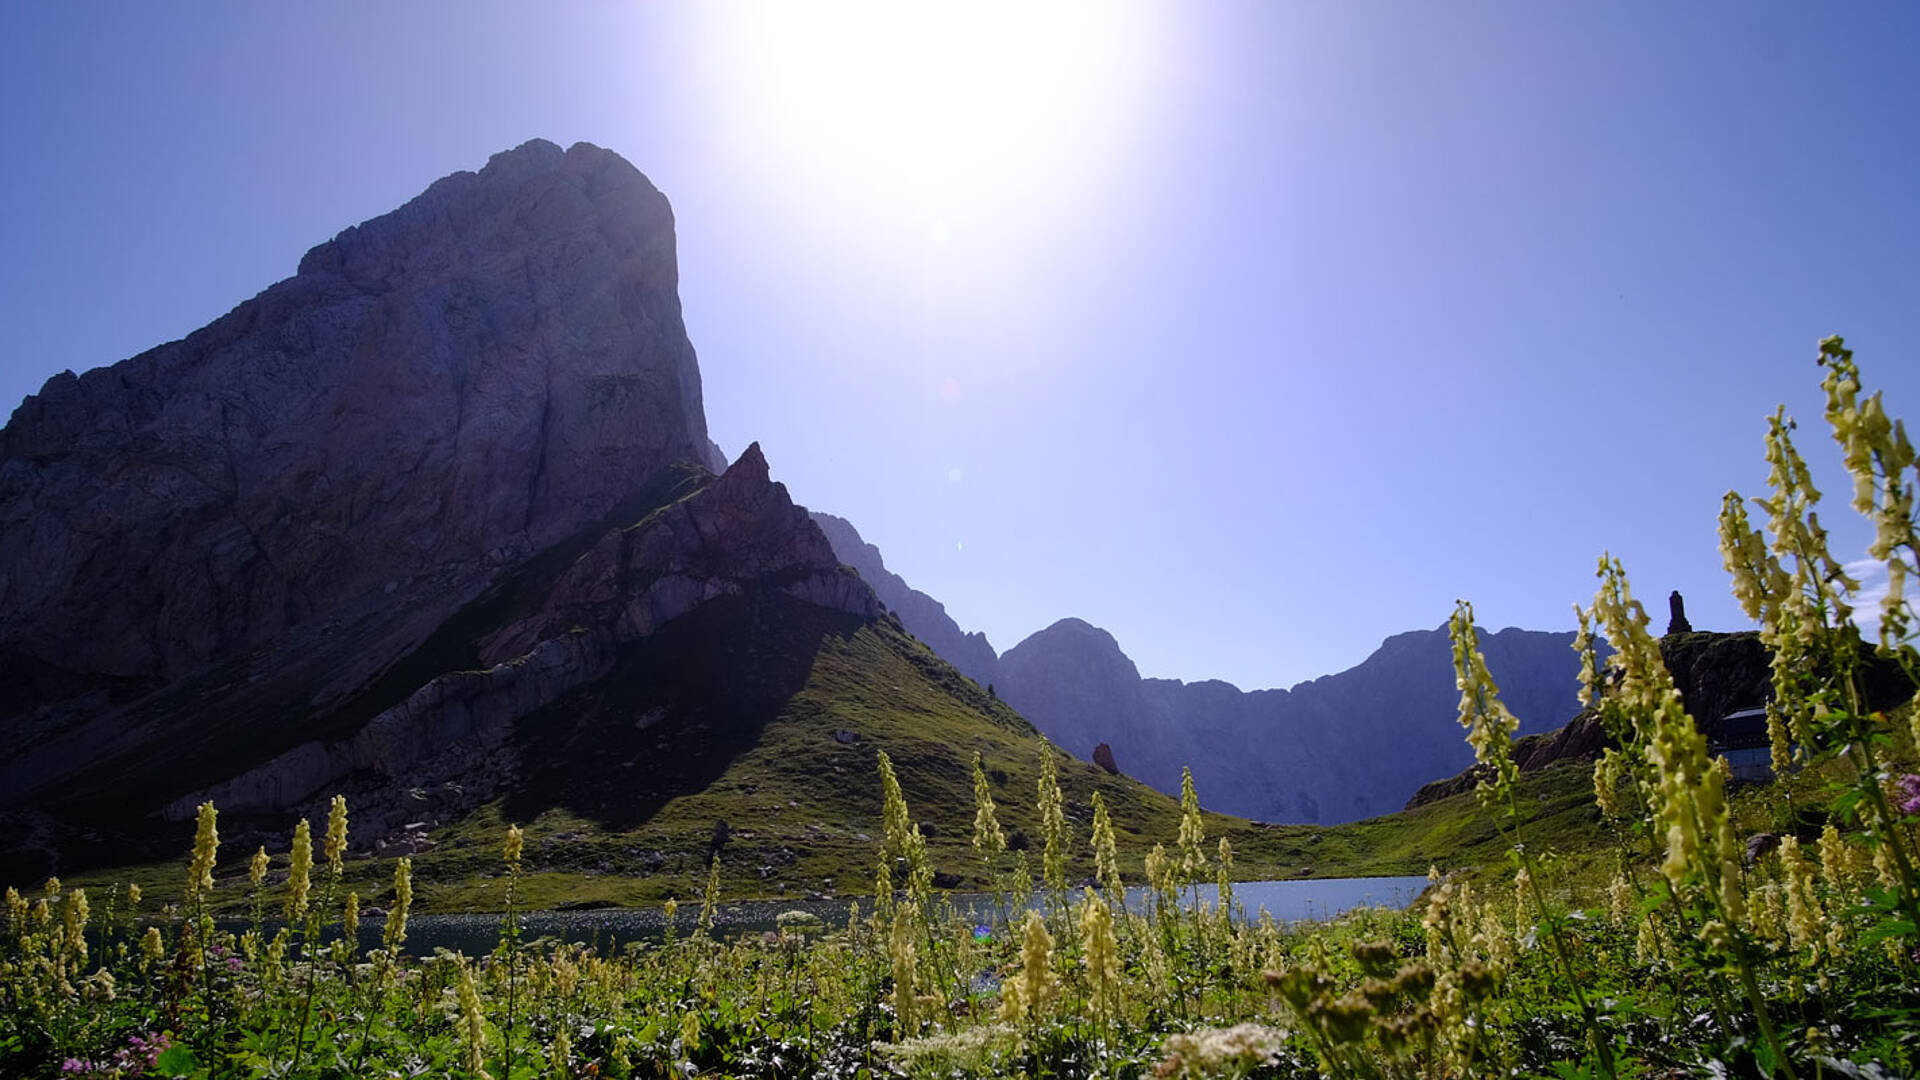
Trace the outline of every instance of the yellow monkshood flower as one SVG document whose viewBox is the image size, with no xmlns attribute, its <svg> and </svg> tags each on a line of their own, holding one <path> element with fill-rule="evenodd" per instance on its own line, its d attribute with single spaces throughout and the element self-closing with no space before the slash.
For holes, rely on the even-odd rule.
<svg viewBox="0 0 1920 1080">
<path fill-rule="evenodd" d="M 523 834 L 518 825 L 509 825 L 503 845 L 503 852 L 504 860 L 512 867 L 517 867 L 521 861 L 523 848 Z"/>
<path fill-rule="evenodd" d="M 1787 927 L 1794 950 L 1816 948 L 1822 939 L 1822 926 L 1825 916 L 1815 890 L 1813 870 L 1803 856 L 1797 838 L 1789 834 L 1782 838 L 1777 855 L 1783 870 L 1789 918 Z"/>
<path fill-rule="evenodd" d="M 893 981 L 893 993 L 898 1033 L 902 1038 L 917 1032 L 915 1020 L 917 961 L 911 912 L 904 906 L 895 911 L 888 944 L 888 950 Z"/>
<path fill-rule="evenodd" d="M 1572 606 L 1576 616 L 1577 630 L 1572 647 L 1581 658 L 1579 701 L 1582 707 L 1591 707 L 1600 693 L 1598 656 L 1592 633 L 1592 617 L 1590 612 L 1576 604 Z"/>
<path fill-rule="evenodd" d="M 412 896 L 411 877 L 411 858 L 403 857 L 396 861 L 393 881 L 394 901 L 383 928 L 382 939 L 383 945 L 389 954 L 396 954 L 405 941 L 407 934 L 407 923 Z"/>
<path fill-rule="evenodd" d="M 1102 1020 L 1110 1020 L 1119 1016 L 1124 1010 L 1124 981 L 1118 954 L 1118 943 L 1114 932 L 1111 910 L 1106 902 L 1098 898 L 1089 890 L 1083 899 L 1080 918 L 1083 937 L 1083 951 L 1089 990 L 1089 1006 L 1095 1017 Z"/>
<path fill-rule="evenodd" d="M 251 858 L 249 865 L 249 880 L 251 885 L 257 888 L 262 882 L 270 866 L 270 859 L 263 844 Z"/>
<path fill-rule="evenodd" d="M 188 876 L 188 895 L 190 899 L 197 898 L 202 891 L 211 890 L 214 886 L 213 870 L 215 866 L 218 844 L 218 835 L 216 825 L 217 812 L 211 801 L 200 803 L 197 810 L 195 838 Z"/>
<path fill-rule="evenodd" d="M 973 846 L 989 864 L 1005 850 L 1007 839 L 997 819 L 996 807 L 983 768 L 981 755 L 976 750 L 972 760 L 972 775 L 976 806 Z"/>
<path fill-rule="evenodd" d="M 1052 968 L 1053 939 L 1038 911 L 1029 911 L 1022 935 L 1021 968 L 1010 981 L 1017 983 L 1018 1020 L 1036 1021 L 1043 1017 L 1059 989 L 1059 981 Z"/>
<path fill-rule="evenodd" d="M 1608 747 L 1595 764 L 1593 781 L 1596 802 L 1604 816 L 1611 818 L 1620 816 L 1617 795 L 1617 790 L 1620 779 L 1621 758 L 1614 748 Z"/>
<path fill-rule="evenodd" d="M 290 854 L 289 891 L 285 909 L 290 922 L 298 921 L 307 915 L 313 861 L 310 822 L 302 817 L 295 826 Z"/>
<path fill-rule="evenodd" d="M 459 1014 L 458 1029 L 465 1068 L 475 1076 L 486 1076 L 483 1066 L 486 1041 L 485 1024 L 471 969 L 465 958 L 461 956 L 457 961 L 458 970 L 457 995 Z"/>
<path fill-rule="evenodd" d="M 342 861 L 347 847 L 348 829 L 347 804 L 344 796 L 337 794 L 331 798 L 327 828 L 323 840 L 322 850 L 335 880 L 342 874 Z"/>
<path fill-rule="evenodd" d="M 1189 768 L 1182 766 L 1181 817 L 1178 839 L 1179 871 L 1184 884 L 1198 881 L 1207 864 L 1204 848 L 1204 822 Z"/>
<path fill-rule="evenodd" d="M 889 757 L 885 751 L 877 751 L 877 758 L 883 797 L 883 861 L 905 855 L 912 821 L 901 788 Z"/>
<path fill-rule="evenodd" d="M 1037 787 L 1037 807 L 1040 815 L 1044 842 L 1042 858 L 1043 878 L 1048 888 L 1058 891 L 1065 889 L 1069 832 L 1064 813 L 1064 800 L 1058 781 L 1057 765 L 1052 745 L 1043 738 L 1040 749 L 1040 771 Z"/>
<path fill-rule="evenodd" d="M 1482 782 L 1482 790 L 1508 791 L 1519 773 L 1511 757 L 1511 738 L 1520 723 L 1501 702 L 1480 648 L 1471 603 L 1459 600 L 1448 624 L 1457 686 L 1460 692 L 1459 721 L 1468 731 L 1467 739 L 1474 749 L 1477 761 L 1493 768 L 1492 785 Z"/>
<path fill-rule="evenodd" d="M 1916 454 L 1901 421 L 1888 417 L 1880 391 L 1862 401 L 1859 369 L 1842 338 L 1835 336 L 1822 340 L 1820 362 L 1829 369 L 1822 383 L 1828 399 L 1826 416 L 1854 484 L 1853 507 L 1875 525 L 1875 535 L 1867 550 L 1870 557 L 1884 562 L 1889 581 L 1882 603 L 1880 633 L 1882 644 L 1892 649 L 1905 641 L 1912 626 L 1904 595 L 1905 579 L 1914 569 L 1909 560 L 1920 559 L 1920 538 L 1915 527 L 1916 485 L 1904 477 L 1917 466 Z"/>
<path fill-rule="evenodd" d="M 1097 881 L 1103 894 L 1111 900 L 1123 896 L 1123 887 L 1118 868 L 1116 843 L 1109 813 L 1100 792 L 1092 793 L 1091 801 L 1094 813 L 1091 840 L 1094 855 Z"/>
</svg>

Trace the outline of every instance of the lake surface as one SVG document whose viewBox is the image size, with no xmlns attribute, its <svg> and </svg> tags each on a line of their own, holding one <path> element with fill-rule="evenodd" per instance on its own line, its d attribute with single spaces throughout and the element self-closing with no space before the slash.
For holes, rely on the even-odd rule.
<svg viewBox="0 0 1920 1080">
<path fill-rule="evenodd" d="M 1404 908 L 1429 884 L 1424 876 L 1404 876 L 1244 882 L 1233 885 L 1236 908 L 1248 918 L 1256 918 L 1263 908 L 1279 921 L 1324 920 L 1358 907 Z M 526 912 L 520 916 L 523 942 L 546 936 L 614 951 L 629 942 L 661 940 L 665 927 L 664 913 L 658 907 Z M 443 947 L 473 955 L 490 952 L 497 943 L 502 919 L 498 914 L 419 915 L 409 918 L 406 951 L 419 956 Z M 832 927 L 845 926 L 852 897 L 829 900 L 747 901 L 720 905 L 716 917 L 716 932 L 723 936 L 773 931 L 780 913 L 805 910 Z M 1005 912 L 997 912 L 990 894 L 954 894 L 954 905 L 980 922 L 1004 921 Z M 379 947 L 384 918 L 363 918 L 358 936 L 363 950 Z M 699 903 L 683 901 L 678 907 L 675 930 L 683 936 L 697 927 Z M 1198 901 L 1210 907 L 1218 903 L 1216 887 L 1209 885 L 1182 894 L 1183 907 Z M 1152 901 L 1146 888 L 1129 888 L 1126 902 L 1130 910 L 1145 911 Z M 246 924 L 223 920 L 223 926 L 241 930 Z M 871 898 L 859 898 L 863 910 L 871 910 Z M 1045 899 L 1036 894 L 1034 905 Z"/>
</svg>

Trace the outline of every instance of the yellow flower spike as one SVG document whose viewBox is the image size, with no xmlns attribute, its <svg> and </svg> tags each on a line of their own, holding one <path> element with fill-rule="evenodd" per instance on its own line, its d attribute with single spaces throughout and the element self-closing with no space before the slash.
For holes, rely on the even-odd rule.
<svg viewBox="0 0 1920 1080">
<path fill-rule="evenodd" d="M 1182 766 L 1181 815 L 1177 846 L 1179 854 L 1178 866 L 1182 884 L 1190 884 L 1198 881 L 1207 864 L 1204 848 L 1204 822 L 1189 768 Z"/>
<path fill-rule="evenodd" d="M 1737 924 L 1744 924 L 1747 918 L 1746 890 L 1741 875 L 1741 865 L 1736 859 L 1723 859 L 1719 887 L 1722 910 L 1728 919 Z"/>
<path fill-rule="evenodd" d="M 66 897 L 63 906 L 63 919 L 68 949 L 83 963 L 87 956 L 85 933 L 90 917 L 90 906 L 84 889 L 73 889 Z"/>
<path fill-rule="evenodd" d="M 336 880 L 341 876 L 343 867 L 342 862 L 347 845 L 348 829 L 347 804 L 343 795 L 335 794 L 331 799 L 327 827 L 323 840 L 322 850 L 328 862 L 332 875 Z"/>
<path fill-rule="evenodd" d="M 917 1033 L 916 1009 L 917 958 L 911 912 L 902 906 L 895 912 L 888 948 L 894 987 L 893 991 L 897 1036 L 903 1038 Z"/>
<path fill-rule="evenodd" d="M 396 955 L 407 937 L 407 923 L 412 898 L 411 875 L 411 858 L 403 857 L 396 861 L 393 883 L 395 898 L 382 932 L 382 943 L 389 956 Z"/>
<path fill-rule="evenodd" d="M 188 895 L 190 900 L 197 899 L 200 893 L 214 888 L 213 870 L 215 866 L 218 844 L 218 835 L 216 825 L 217 812 L 212 801 L 200 803 L 196 815 L 196 830 L 188 877 Z"/>
<path fill-rule="evenodd" d="M 983 768 L 981 755 L 976 750 L 972 760 L 972 774 L 976 806 L 973 846 L 983 859 L 990 864 L 1006 849 L 1007 839 L 997 819 L 997 810 Z"/>
<path fill-rule="evenodd" d="M 1020 1015 L 1024 1021 L 1037 1021 L 1043 1017 L 1059 989 L 1059 981 L 1052 968 L 1053 939 L 1038 911 L 1029 911 L 1022 935 L 1021 967 L 1014 977 L 1017 984 Z"/>
<path fill-rule="evenodd" d="M 523 833 L 518 825 L 509 825 L 502 848 L 504 860 L 511 866 L 516 868 L 521 861 L 523 849 Z"/>
<path fill-rule="evenodd" d="M 1822 872 L 1834 889 L 1839 892 L 1851 891 L 1863 875 L 1864 869 L 1861 862 L 1833 824 L 1829 823 L 1824 826 L 1819 842 L 1819 852 Z"/>
<path fill-rule="evenodd" d="M 1782 838 L 1777 854 L 1784 873 L 1789 920 L 1788 927 L 1792 947 L 1797 950 L 1815 948 L 1821 940 L 1824 914 L 1814 888 L 1813 870 L 1803 857 L 1797 837 L 1789 835 Z"/>
<path fill-rule="evenodd" d="M 1600 693 L 1598 656 L 1592 633 L 1592 613 L 1577 604 L 1573 606 L 1577 623 L 1577 632 L 1572 646 L 1581 659 L 1579 702 L 1583 708 L 1592 706 Z"/>
<path fill-rule="evenodd" d="M 303 817 L 296 823 L 290 853 L 289 891 L 285 908 L 288 920 L 295 923 L 307 915 L 313 862 L 310 823 Z"/>
<path fill-rule="evenodd" d="M 1176 892 L 1176 887 L 1173 882 L 1172 866 L 1167 856 L 1163 845 L 1155 844 L 1144 858 L 1144 872 L 1150 886 L 1158 892 L 1169 896 Z"/>
<path fill-rule="evenodd" d="M 457 1027 L 464 1064 L 468 1072 L 479 1077 L 488 1076 L 483 1067 L 486 1042 L 485 1024 L 471 968 L 464 956 L 457 959 L 458 978 L 456 986 L 459 1020 Z"/>
<path fill-rule="evenodd" d="M 1448 619 L 1457 687 L 1460 691 L 1459 721 L 1468 731 L 1467 740 L 1474 749 L 1477 761 L 1492 768 L 1492 783 L 1482 782 L 1481 790 L 1506 794 L 1519 774 L 1511 755 L 1512 736 L 1520 723 L 1498 698 L 1498 691 L 1481 652 L 1471 604 L 1458 600 L 1455 613 Z"/>
<path fill-rule="evenodd" d="M 1616 873 L 1609 885 L 1607 895 L 1609 918 L 1618 923 L 1626 923 L 1632 915 L 1635 908 L 1634 896 L 1630 883 L 1624 874 Z"/>
<path fill-rule="evenodd" d="M 1037 807 L 1040 814 L 1044 844 L 1042 859 L 1043 879 L 1048 887 L 1056 892 L 1064 891 L 1066 883 L 1066 864 L 1070 834 L 1064 813 L 1064 800 L 1058 781 L 1057 765 L 1051 744 L 1043 739 L 1040 750 L 1040 772 L 1037 784 Z"/>
<path fill-rule="evenodd" d="M 1619 757 L 1610 746 L 1595 763 L 1593 782 L 1596 802 L 1604 817 L 1613 818 L 1621 816 L 1617 798 L 1617 788 L 1619 780 Z"/>
<path fill-rule="evenodd" d="M 1118 868 L 1116 843 L 1109 812 L 1100 793 L 1095 791 L 1091 799 L 1094 813 L 1091 834 L 1091 842 L 1095 860 L 1096 878 L 1103 894 L 1111 901 L 1123 899 L 1124 889 Z"/>
<path fill-rule="evenodd" d="M 884 838 L 882 854 L 883 861 L 904 855 L 911 821 L 901 788 L 889 757 L 884 751 L 878 751 L 877 757 L 883 797 L 883 830 Z"/>
<path fill-rule="evenodd" d="M 1108 1022 L 1119 1017 L 1124 1009 L 1124 984 L 1110 907 L 1088 890 L 1083 900 L 1080 919 L 1083 938 L 1083 952 L 1089 988 L 1089 1005 L 1095 1017 Z"/>
<path fill-rule="evenodd" d="M 270 867 L 270 859 L 263 844 L 251 858 L 249 865 L 249 879 L 250 885 L 256 888 L 261 885 Z"/>
</svg>

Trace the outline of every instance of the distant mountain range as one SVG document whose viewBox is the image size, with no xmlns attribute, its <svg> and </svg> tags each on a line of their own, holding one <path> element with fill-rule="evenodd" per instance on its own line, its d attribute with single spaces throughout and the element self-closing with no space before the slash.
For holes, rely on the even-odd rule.
<svg viewBox="0 0 1920 1080">
<path fill-rule="evenodd" d="M 1395 634 L 1356 667 L 1285 689 L 1243 691 L 1226 682 L 1142 678 L 1111 634 L 1076 618 L 1061 619 L 998 656 L 983 634 L 963 632 L 940 604 L 887 569 L 877 548 L 865 542 L 848 521 L 815 511 L 813 515 L 842 561 L 855 568 L 910 631 L 969 676 L 993 689 L 1058 745 L 1086 761 L 1103 742 L 1120 770 L 1164 792 L 1178 793 L 1182 766 L 1191 767 L 1203 803 L 1213 810 L 1267 821 L 1335 823 L 1396 811 L 1425 783 L 1456 773 L 1473 761 L 1459 724 L 1449 641 L 1444 628 Z M 1577 715 L 1578 659 L 1571 648 L 1573 634 L 1507 629 L 1481 638 L 1490 668 L 1526 734 L 1554 729 Z"/>
</svg>

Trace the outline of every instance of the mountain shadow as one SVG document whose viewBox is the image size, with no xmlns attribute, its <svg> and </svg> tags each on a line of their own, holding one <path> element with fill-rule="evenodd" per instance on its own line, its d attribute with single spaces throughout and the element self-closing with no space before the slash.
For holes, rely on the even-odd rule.
<svg viewBox="0 0 1920 1080">
<path fill-rule="evenodd" d="M 607 677 L 519 720 L 514 736 L 524 769 L 521 784 L 503 801 L 502 812 L 512 820 L 531 820 L 551 808 L 560 807 L 607 830 L 624 831 L 644 826 L 671 799 L 705 791 L 744 754 L 761 745 L 764 730 L 784 714 L 807 682 L 827 637 L 846 643 L 867 621 L 856 615 L 821 608 L 770 590 L 752 590 L 747 595 L 718 598 L 679 618 L 626 652 Z"/>
</svg>

